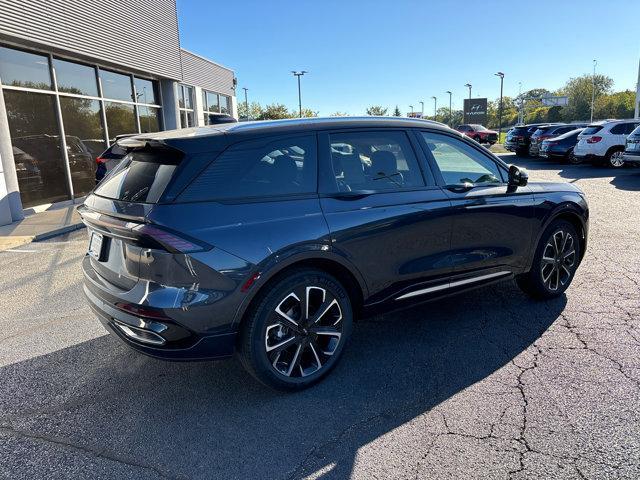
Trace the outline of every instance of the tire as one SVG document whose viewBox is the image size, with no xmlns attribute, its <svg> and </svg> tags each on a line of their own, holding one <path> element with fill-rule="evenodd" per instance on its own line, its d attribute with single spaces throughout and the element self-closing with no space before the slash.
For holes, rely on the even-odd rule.
<svg viewBox="0 0 640 480">
<path fill-rule="evenodd" d="M 577 165 L 582 163 L 582 160 L 574 155 L 574 152 L 572 147 L 567 153 L 565 158 L 567 163 L 573 165 Z"/>
<path fill-rule="evenodd" d="M 522 157 L 527 157 L 528 153 L 528 148 L 517 148 L 515 152 L 517 156 Z"/>
<path fill-rule="evenodd" d="M 481 137 L 480 136 L 477 136 L 473 137 L 474 140 L 480 144 L 482 144 L 481 139 Z"/>
<path fill-rule="evenodd" d="M 352 305 L 346 289 L 332 276 L 320 270 L 301 269 L 291 271 L 269 286 L 245 318 L 241 328 L 239 351 L 240 360 L 249 373 L 262 383 L 276 390 L 289 391 L 302 390 L 318 382 L 335 367 L 349 338 L 352 325 Z"/>
<path fill-rule="evenodd" d="M 622 168 L 624 165 L 624 161 L 622 157 L 624 152 L 624 151 L 620 149 L 616 149 L 607 153 L 605 159 L 607 167 L 616 168 Z"/>
<path fill-rule="evenodd" d="M 521 290 L 530 296 L 537 299 L 547 299 L 559 296 L 568 288 L 572 281 L 579 262 L 581 243 L 575 228 L 570 222 L 559 220 L 553 222 L 543 233 L 538 244 L 530 271 L 517 277 L 516 281 Z"/>
</svg>

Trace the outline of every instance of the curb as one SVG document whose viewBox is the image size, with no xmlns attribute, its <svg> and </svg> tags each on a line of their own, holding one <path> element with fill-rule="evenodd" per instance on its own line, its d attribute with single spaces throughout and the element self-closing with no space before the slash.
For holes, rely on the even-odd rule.
<svg viewBox="0 0 640 480">
<path fill-rule="evenodd" d="M 69 225 L 48 231 L 34 236 L 32 241 L 37 242 L 46 240 L 74 231 L 81 229 L 85 227 L 83 223 L 81 222 L 75 224 Z"/>
</svg>

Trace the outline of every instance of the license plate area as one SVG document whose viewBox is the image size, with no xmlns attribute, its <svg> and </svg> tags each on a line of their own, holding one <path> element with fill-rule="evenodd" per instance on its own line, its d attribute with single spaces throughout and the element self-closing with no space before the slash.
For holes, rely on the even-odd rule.
<svg viewBox="0 0 640 480">
<path fill-rule="evenodd" d="M 95 259 L 99 261 L 104 261 L 104 238 L 102 234 L 95 232 L 91 232 L 89 244 L 88 254 Z"/>
</svg>

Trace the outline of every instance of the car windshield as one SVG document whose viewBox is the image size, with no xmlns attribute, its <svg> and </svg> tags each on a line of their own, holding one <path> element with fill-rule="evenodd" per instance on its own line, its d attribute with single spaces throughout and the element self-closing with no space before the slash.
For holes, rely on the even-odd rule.
<svg viewBox="0 0 640 480">
<path fill-rule="evenodd" d="M 474 128 L 475 131 L 486 131 L 489 130 L 485 127 L 481 125 L 477 124 L 471 124 L 470 126 Z"/>
<path fill-rule="evenodd" d="M 631 135 L 640 135 L 640 125 L 634 129 L 630 134 Z"/>
</svg>

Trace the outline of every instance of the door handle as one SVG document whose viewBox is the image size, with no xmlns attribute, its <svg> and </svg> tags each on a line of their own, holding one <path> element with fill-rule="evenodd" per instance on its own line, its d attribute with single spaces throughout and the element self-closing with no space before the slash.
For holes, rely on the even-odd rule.
<svg viewBox="0 0 640 480">
<path fill-rule="evenodd" d="M 474 188 L 474 184 L 473 184 L 469 182 L 465 182 L 463 183 L 447 185 L 445 188 L 453 192 L 459 193 L 463 193 L 468 191 Z"/>
</svg>

